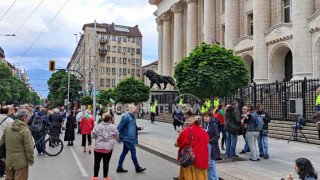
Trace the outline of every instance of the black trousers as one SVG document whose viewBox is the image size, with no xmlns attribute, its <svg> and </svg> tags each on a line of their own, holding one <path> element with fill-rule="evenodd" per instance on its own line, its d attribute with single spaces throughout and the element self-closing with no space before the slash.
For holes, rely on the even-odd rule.
<svg viewBox="0 0 320 180">
<path fill-rule="evenodd" d="M 78 132 L 77 133 L 81 134 L 80 123 L 82 122 L 78 122 Z"/>
<path fill-rule="evenodd" d="M 155 113 L 151 113 L 150 117 L 151 115 L 151 123 L 154 123 L 156 113 L 155 115 Z"/>
<path fill-rule="evenodd" d="M 0 176 L 3 176 L 5 172 L 5 162 L 4 162 L 0 160 Z"/>
<path fill-rule="evenodd" d="M 156 107 L 156 115 L 159 116 L 159 112 L 158 105 Z"/>
<path fill-rule="evenodd" d="M 320 129 L 318 129 L 319 141 L 320 139 Z"/>
<path fill-rule="evenodd" d="M 88 144 L 91 145 L 92 142 L 91 135 L 92 134 L 82 134 L 82 146 L 86 146 L 86 136 L 88 140 Z"/>
<path fill-rule="evenodd" d="M 112 155 L 112 151 L 109 153 L 102 153 L 94 151 L 94 177 L 98 177 L 100 166 L 101 159 L 103 159 L 103 174 L 104 178 L 107 178 L 108 177 L 109 163 Z"/>
</svg>

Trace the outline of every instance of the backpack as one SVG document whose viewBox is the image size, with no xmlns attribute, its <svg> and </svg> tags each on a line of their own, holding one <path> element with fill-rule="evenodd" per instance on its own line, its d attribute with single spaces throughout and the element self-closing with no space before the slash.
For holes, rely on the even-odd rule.
<svg viewBox="0 0 320 180">
<path fill-rule="evenodd" d="M 250 115 L 254 118 L 255 122 L 253 123 L 255 131 L 262 131 L 263 125 L 264 124 L 263 120 L 258 114 L 254 112 L 255 113 L 253 113 Z"/>
<path fill-rule="evenodd" d="M 30 129 L 32 133 L 37 133 L 41 132 L 41 129 L 42 131 L 44 125 L 43 124 L 43 119 L 45 116 L 46 115 L 41 116 L 41 115 L 38 114 L 40 113 L 36 113 L 36 114 L 31 124 L 31 125 Z"/>
</svg>

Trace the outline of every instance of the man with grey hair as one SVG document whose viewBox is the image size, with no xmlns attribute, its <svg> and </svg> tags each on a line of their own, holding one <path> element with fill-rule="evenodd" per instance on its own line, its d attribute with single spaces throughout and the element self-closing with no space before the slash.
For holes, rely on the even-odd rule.
<svg viewBox="0 0 320 180">
<path fill-rule="evenodd" d="M 84 114 L 81 109 L 78 109 L 78 114 L 76 115 L 76 119 L 78 126 L 78 130 L 77 134 L 81 134 L 80 124 L 82 119 L 84 115 Z"/>
<path fill-rule="evenodd" d="M 53 111 L 55 112 L 49 116 L 49 120 L 51 124 L 52 128 L 50 130 L 50 134 L 51 136 L 59 138 L 62 124 L 62 118 L 60 114 L 60 112 L 58 108 L 55 108 Z"/>
<path fill-rule="evenodd" d="M 124 169 L 123 169 L 122 165 L 124 161 L 125 157 L 130 150 L 131 154 L 131 157 L 135 167 L 137 173 L 145 171 L 146 169 L 139 166 L 136 155 L 136 150 L 135 146 L 138 142 L 138 131 L 145 129 L 142 127 L 137 127 L 136 122 L 134 115 L 137 111 L 137 109 L 135 105 L 131 104 L 130 106 L 129 104 L 129 112 L 128 112 L 124 115 L 122 117 L 121 121 L 118 126 L 119 135 L 120 139 L 118 143 L 123 142 L 123 150 L 119 160 L 117 171 L 119 173 L 124 173 L 128 171 Z"/>
<path fill-rule="evenodd" d="M 30 127 L 31 132 L 35 142 L 39 142 L 38 141 L 44 134 L 45 136 L 45 126 L 51 126 L 51 124 L 46 114 L 47 112 L 45 108 L 41 108 L 39 112 L 35 112 L 33 116 L 32 117 L 34 118 L 30 118 L 28 124 Z M 44 155 L 44 148 L 45 138 L 42 138 L 41 140 L 36 146 L 38 153 L 38 155 Z"/>
<path fill-rule="evenodd" d="M 226 110 L 226 116 L 225 114 L 226 120 L 225 124 L 226 134 L 226 151 L 225 155 L 228 157 L 237 157 L 236 153 L 235 155 L 236 146 L 237 142 L 238 132 L 241 126 L 240 114 L 238 110 L 238 103 L 239 102 L 235 101 L 233 102 L 232 102 L 230 107 Z"/>
<path fill-rule="evenodd" d="M 6 128 L 1 139 L 0 145 L 5 144 L 6 152 L 5 162 L 6 164 L 6 179 L 28 179 L 28 167 L 34 165 L 34 153 L 33 142 L 32 138 L 31 133 L 27 124 L 30 117 L 30 112 L 26 110 L 19 110 L 16 116 L 16 120 L 10 125 Z"/>
</svg>

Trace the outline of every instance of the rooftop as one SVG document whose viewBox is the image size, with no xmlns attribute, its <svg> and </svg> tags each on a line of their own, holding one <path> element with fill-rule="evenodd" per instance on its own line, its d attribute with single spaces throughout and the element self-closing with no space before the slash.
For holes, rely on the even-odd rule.
<svg viewBox="0 0 320 180">
<path fill-rule="evenodd" d="M 154 65 L 158 65 L 158 61 L 155 61 L 151 63 L 142 67 L 143 68 L 148 67 Z"/>
<path fill-rule="evenodd" d="M 104 28 L 106 29 L 106 33 L 109 34 L 119 35 L 131 37 L 142 37 L 142 35 L 137 25 L 133 27 L 125 26 L 121 25 L 117 25 L 113 23 L 112 24 L 102 23 L 96 23 L 96 27 L 99 28 Z M 82 30 L 85 30 L 86 27 L 94 27 L 94 23 L 88 23 L 83 26 Z"/>
</svg>

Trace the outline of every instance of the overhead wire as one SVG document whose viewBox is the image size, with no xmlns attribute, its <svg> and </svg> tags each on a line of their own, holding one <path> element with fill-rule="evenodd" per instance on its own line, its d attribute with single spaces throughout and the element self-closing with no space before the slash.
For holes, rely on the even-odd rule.
<svg viewBox="0 0 320 180">
<path fill-rule="evenodd" d="M 25 20 L 18 28 L 15 32 L 14 34 L 16 34 L 23 26 L 27 21 L 33 14 L 40 6 L 44 1 L 45 0 L 42 0 L 37 6 Z"/>
<path fill-rule="evenodd" d="M 54 20 L 65 6 L 68 2 L 70 0 L 66 0 L 64 4 L 63 5 L 56 14 L 53 18 L 42 31 L 39 35 L 35 40 L 36 41 L 33 41 L 31 45 L 24 53 L 19 59 L 17 63 L 16 64 L 20 63 L 20 62 L 22 59 L 29 51 L 39 39 L 41 36 L 49 26 Z"/>
<path fill-rule="evenodd" d="M 14 1 L 8 9 L 1 18 L 0 21 L 2 21 L 2 20 L 10 10 L 16 2 L 18 0 L 14 0 Z"/>
</svg>

